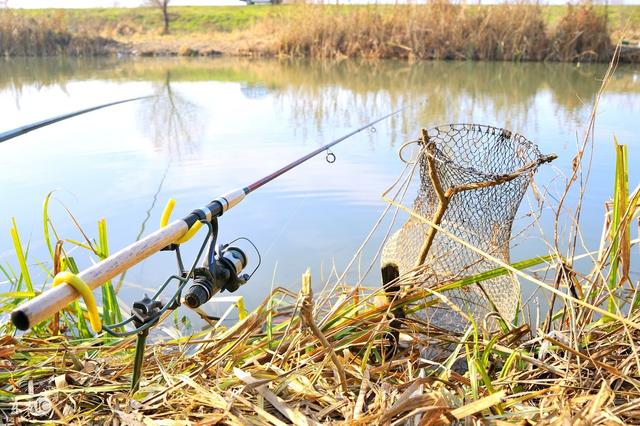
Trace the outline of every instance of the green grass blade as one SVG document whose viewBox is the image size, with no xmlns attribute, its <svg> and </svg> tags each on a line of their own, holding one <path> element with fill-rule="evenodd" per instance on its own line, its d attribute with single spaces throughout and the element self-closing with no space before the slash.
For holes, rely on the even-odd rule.
<svg viewBox="0 0 640 426">
<path fill-rule="evenodd" d="M 28 291 L 32 292 L 34 291 L 31 279 L 27 265 L 26 261 L 26 257 L 21 244 L 18 230 L 15 218 L 12 218 L 12 225 L 10 231 L 14 247 L 18 260 L 22 276 L 23 277 Z M 19 283 L 18 290 L 20 290 L 21 285 Z"/>
<path fill-rule="evenodd" d="M 67 270 L 67 269 L 71 272 L 75 274 L 79 274 L 79 269 L 73 257 L 64 257 L 61 270 Z"/>
<path fill-rule="evenodd" d="M 34 297 L 38 294 L 37 293 L 32 291 L 9 291 L 11 292 L 0 293 L 0 298 L 30 298 Z"/>
<path fill-rule="evenodd" d="M 49 222 L 50 224 L 49 217 L 48 208 L 49 202 L 54 191 L 49 192 L 45 198 L 43 205 L 43 233 L 46 245 L 49 251 L 51 257 L 53 260 L 54 254 L 53 247 L 51 241 L 49 230 Z"/>
<path fill-rule="evenodd" d="M 498 376 L 498 379 L 501 380 L 507 377 L 507 376 L 519 357 L 520 354 L 519 351 L 513 351 L 507 358 Z"/>
<path fill-rule="evenodd" d="M 84 310 L 79 302 L 75 301 L 72 305 L 76 315 L 75 316 L 77 319 L 77 323 L 76 325 L 79 332 L 79 337 L 84 338 L 89 338 L 93 336 L 89 328 L 84 315 Z M 70 325 L 72 329 L 74 324 L 67 324 Z"/>
<path fill-rule="evenodd" d="M 6 278 L 9 282 L 15 286 L 18 282 L 18 278 L 13 270 L 10 266 L 11 265 L 7 265 L 8 270 L 6 269 L 1 265 L 0 266 L 0 271 Z"/>
<path fill-rule="evenodd" d="M 122 315 L 118 303 L 116 293 L 113 287 L 111 279 L 102 285 L 103 321 L 107 324 L 113 324 L 122 321 Z M 98 221 L 98 231 L 99 239 L 98 256 L 102 259 L 109 257 L 108 239 L 107 232 L 106 221 L 104 218 Z"/>
<path fill-rule="evenodd" d="M 270 350 L 274 348 L 273 333 L 273 299 L 274 295 L 272 294 L 269 299 L 267 306 L 266 332 L 268 341 L 268 347 Z"/>
<path fill-rule="evenodd" d="M 610 234 L 612 240 L 611 244 L 610 261 L 610 271 L 608 283 L 608 287 L 611 294 L 608 301 L 608 311 L 611 313 L 617 313 L 615 292 L 618 287 L 618 274 L 620 255 L 619 250 L 629 229 L 619 232 L 622 219 L 626 209 L 626 203 L 629 198 L 628 189 L 628 166 L 626 152 L 626 145 L 620 145 L 614 135 L 616 155 L 615 181 L 613 199 L 613 208 L 611 221 Z"/>
<path fill-rule="evenodd" d="M 444 285 L 444 286 L 438 288 L 438 291 L 446 291 L 456 289 L 501 276 L 510 273 L 505 267 L 500 267 L 464 278 Z M 536 257 L 511 264 L 512 267 L 519 270 L 526 269 L 542 263 L 549 262 L 557 256 L 552 254 L 551 255 Z"/>
</svg>

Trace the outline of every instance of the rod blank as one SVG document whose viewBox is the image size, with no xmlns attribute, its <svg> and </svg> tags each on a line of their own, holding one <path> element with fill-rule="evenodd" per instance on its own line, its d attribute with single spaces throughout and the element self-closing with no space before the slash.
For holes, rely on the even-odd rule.
<svg viewBox="0 0 640 426">
<path fill-rule="evenodd" d="M 77 116 L 100 109 L 119 104 L 152 97 L 153 96 L 145 96 L 143 97 L 137 97 L 109 103 L 100 105 L 93 107 L 84 109 L 70 113 L 47 119 L 23 126 L 7 131 L 0 133 L 0 143 L 27 133 L 40 128 Z"/>
</svg>

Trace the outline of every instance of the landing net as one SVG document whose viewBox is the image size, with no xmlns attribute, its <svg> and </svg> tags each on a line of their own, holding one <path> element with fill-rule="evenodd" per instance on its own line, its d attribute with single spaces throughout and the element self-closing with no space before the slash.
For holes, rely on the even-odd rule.
<svg viewBox="0 0 640 426">
<path fill-rule="evenodd" d="M 513 221 L 522 199 L 539 165 L 552 159 L 541 154 L 536 145 L 521 135 L 495 127 L 472 124 L 452 124 L 424 130 L 418 143 L 416 181 L 418 193 L 413 205 L 413 210 L 417 217 L 412 217 L 389 238 L 382 251 L 383 277 L 389 280 L 389 269 L 402 278 L 410 276 L 414 285 L 433 287 L 491 270 L 498 267 L 465 245 L 455 241 L 419 218 L 438 224 L 443 229 L 473 246 L 506 262 L 510 262 L 509 245 Z M 460 310 L 488 329 L 496 328 L 496 313 L 509 323 L 514 319 L 520 297 L 519 284 L 513 275 L 508 274 L 441 293 Z M 439 303 L 421 311 L 431 324 L 446 330 L 462 332 L 468 328 L 470 322 L 445 303 Z"/>
</svg>

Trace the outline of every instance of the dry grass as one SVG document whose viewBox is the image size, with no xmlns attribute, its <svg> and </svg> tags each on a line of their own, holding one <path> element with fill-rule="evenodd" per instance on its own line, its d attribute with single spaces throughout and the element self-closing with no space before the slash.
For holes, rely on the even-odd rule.
<svg viewBox="0 0 640 426">
<path fill-rule="evenodd" d="M 272 28 L 278 39 L 275 50 L 281 54 L 293 56 L 341 58 L 346 57 L 376 58 L 509 60 L 608 61 L 613 53 L 605 17 L 590 6 L 569 7 L 556 26 L 550 27 L 541 6 L 522 4 L 504 4 L 486 7 L 455 5 L 442 0 L 424 5 L 411 5 L 392 8 L 385 6 L 369 6 L 355 9 L 344 7 L 307 6 L 304 12 L 284 22 L 277 21 Z"/>
<path fill-rule="evenodd" d="M 609 61 L 613 50 L 613 46 L 608 31 L 606 15 L 598 14 L 591 6 L 568 6 L 567 11 L 555 28 L 550 41 L 552 47 L 549 53 L 551 59 L 566 61 Z"/>
<path fill-rule="evenodd" d="M 58 15 L 52 19 L 35 18 L 19 15 L 7 10 L 0 9 L 0 54 L 6 56 L 52 56 L 56 55 L 87 56 L 98 55 L 107 53 L 114 42 L 93 34 L 89 31 L 81 29 L 71 29 L 64 23 L 62 15 Z"/>
<path fill-rule="evenodd" d="M 635 33 L 636 20 L 625 21 L 618 16 L 613 24 L 607 25 L 607 9 L 586 5 L 552 8 L 530 4 L 505 4 L 486 6 L 453 4 L 445 0 L 436 0 L 428 4 L 340 6 L 301 4 L 264 8 L 176 8 L 172 13 L 174 32 L 168 36 L 161 36 L 158 31 L 158 15 L 148 9 L 98 9 L 87 12 L 52 10 L 25 12 L 0 11 L 0 53 L 11 56 L 39 56 L 59 54 L 90 55 L 115 51 L 107 45 L 119 43 L 118 50 L 141 55 L 211 55 L 220 52 L 235 55 L 273 55 L 322 58 L 368 58 L 505 60 L 512 61 L 609 61 L 613 52 L 611 34 L 615 34 L 617 44 L 620 35 Z M 638 54 L 634 50 L 628 60 L 637 60 Z M 615 10 L 619 15 L 628 9 Z"/>
<path fill-rule="evenodd" d="M 418 424 L 448 424 L 463 417 L 473 421 L 485 418 L 553 424 L 621 424 L 632 421 L 640 414 L 639 367 L 636 343 L 640 336 L 640 317 L 637 313 L 627 318 L 633 329 L 618 321 L 593 321 L 591 309 L 566 302 L 557 311 L 552 332 L 534 331 L 525 325 L 492 335 L 481 330 L 463 335 L 440 332 L 415 319 L 406 319 L 404 327 L 410 337 L 396 353 L 390 352 L 389 312 L 398 306 L 424 300 L 426 294 L 415 289 L 393 303 L 362 297 L 362 288 L 347 299 L 337 291 L 332 304 L 317 310 L 318 323 L 331 348 L 327 348 L 301 317 L 300 309 L 305 298 L 277 288 L 249 317 L 228 329 L 221 327 L 202 335 L 170 339 L 148 348 L 141 390 L 132 396 L 128 391 L 133 345 L 131 339 L 118 342 L 74 342 L 62 337 L 3 339 L 2 410 L 10 421 L 19 422 L 54 419 L 78 425 L 87 421 L 120 424 L 146 424 L 164 419 L 201 424 L 310 424 L 332 422 L 339 424 L 405 424 L 412 419 Z M 459 345 L 449 360 L 439 364 L 421 357 L 421 348 L 438 345 L 448 348 Z M 475 368 L 463 374 L 450 368 L 456 358 Z M 341 390 L 338 369 L 345 378 L 347 392 Z M 339 361 L 340 368 L 331 360 L 331 351 Z"/>
</svg>

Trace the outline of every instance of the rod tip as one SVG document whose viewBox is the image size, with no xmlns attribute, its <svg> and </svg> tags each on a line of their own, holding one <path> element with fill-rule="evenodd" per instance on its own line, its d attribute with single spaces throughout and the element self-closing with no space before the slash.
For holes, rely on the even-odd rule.
<svg viewBox="0 0 640 426">
<path fill-rule="evenodd" d="M 29 323 L 29 319 L 25 312 L 21 310 L 16 310 L 11 313 L 11 320 L 15 327 L 20 330 L 28 330 L 30 325 Z"/>
</svg>

